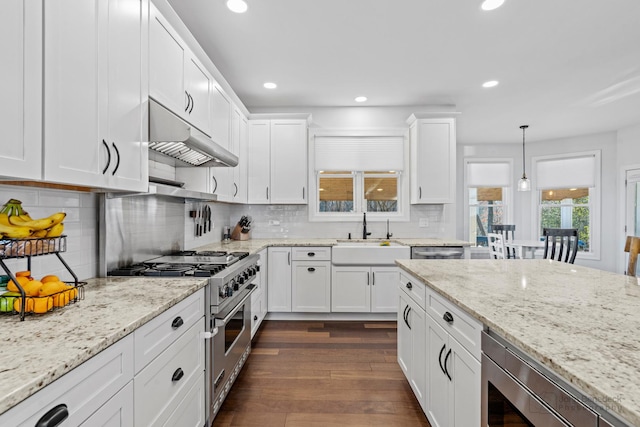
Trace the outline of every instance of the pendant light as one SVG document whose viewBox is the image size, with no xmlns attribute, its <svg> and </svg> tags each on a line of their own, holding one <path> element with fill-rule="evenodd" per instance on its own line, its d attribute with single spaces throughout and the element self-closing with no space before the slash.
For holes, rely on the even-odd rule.
<svg viewBox="0 0 640 427">
<path fill-rule="evenodd" d="M 522 151 L 523 161 L 523 173 L 521 178 L 518 182 L 518 186 L 517 191 L 531 191 L 531 181 L 527 178 L 525 169 L 525 131 L 528 127 L 528 125 L 519 126 L 521 127 L 523 134 L 523 147 Z"/>
</svg>

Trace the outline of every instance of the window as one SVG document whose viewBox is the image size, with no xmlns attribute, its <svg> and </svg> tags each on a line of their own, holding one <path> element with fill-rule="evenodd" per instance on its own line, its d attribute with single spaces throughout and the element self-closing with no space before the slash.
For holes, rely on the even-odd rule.
<svg viewBox="0 0 640 427">
<path fill-rule="evenodd" d="M 488 246 L 487 233 L 492 231 L 492 226 L 496 224 L 503 224 L 512 223 L 509 202 L 510 198 L 511 159 L 465 159 L 465 185 L 467 197 L 466 210 L 466 218 L 468 239 L 474 246 L 483 247 Z"/>
<path fill-rule="evenodd" d="M 408 156 L 407 141 L 403 131 L 380 131 L 381 135 L 364 135 L 357 131 L 337 131 L 317 130 L 323 134 L 312 135 L 310 152 L 310 171 L 314 175 L 310 177 L 311 194 L 316 196 L 310 200 L 309 220 L 322 221 L 338 221 L 353 220 L 361 221 L 363 212 L 371 213 L 366 219 L 385 219 L 408 220 L 409 213 L 408 200 L 408 179 L 403 179 L 404 160 Z"/>
<path fill-rule="evenodd" d="M 599 258 L 599 231 L 600 227 L 598 218 L 600 194 L 600 151 L 588 152 L 557 156 L 534 157 L 534 176 L 537 192 L 537 209 L 534 235 L 542 236 L 542 228 L 574 228 L 578 230 L 579 257 L 585 258 Z"/>
</svg>

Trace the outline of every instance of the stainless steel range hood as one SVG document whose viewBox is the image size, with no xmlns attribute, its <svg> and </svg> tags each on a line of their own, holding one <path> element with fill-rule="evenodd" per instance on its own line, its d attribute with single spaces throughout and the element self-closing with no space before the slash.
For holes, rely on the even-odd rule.
<svg viewBox="0 0 640 427">
<path fill-rule="evenodd" d="M 222 166 L 235 167 L 238 163 L 238 157 L 189 124 L 154 100 L 149 98 L 149 133 L 150 139 L 149 148 L 194 166 Z"/>
</svg>

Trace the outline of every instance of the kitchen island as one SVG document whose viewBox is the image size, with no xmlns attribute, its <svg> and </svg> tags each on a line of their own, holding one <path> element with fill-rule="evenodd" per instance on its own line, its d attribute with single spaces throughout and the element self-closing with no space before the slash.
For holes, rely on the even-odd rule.
<svg viewBox="0 0 640 427">
<path fill-rule="evenodd" d="M 199 290 L 207 284 L 206 278 L 189 279 L 134 277 L 108 277 L 88 280 L 85 286 L 84 299 L 65 307 L 43 315 L 27 315 L 22 322 L 17 315 L 2 315 L 0 319 L 3 335 L 0 347 L 0 415 L 4 412 L 56 380 Z"/>
<path fill-rule="evenodd" d="M 637 278 L 548 260 L 401 260 L 396 263 L 403 269 L 422 281 L 435 292 L 456 305 L 519 349 L 584 393 L 588 399 L 599 404 L 607 410 L 624 418 L 631 425 L 640 425 L 640 317 L 640 288 Z"/>
</svg>

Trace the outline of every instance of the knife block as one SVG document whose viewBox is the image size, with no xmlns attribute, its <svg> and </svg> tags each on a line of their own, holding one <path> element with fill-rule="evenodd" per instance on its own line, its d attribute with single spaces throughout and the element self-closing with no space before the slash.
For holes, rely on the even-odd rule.
<svg viewBox="0 0 640 427">
<path fill-rule="evenodd" d="M 231 234 L 231 239 L 234 240 L 239 240 L 241 241 L 245 240 L 249 240 L 251 232 L 246 233 L 242 233 L 242 228 L 238 223 L 234 228 Z"/>
</svg>

